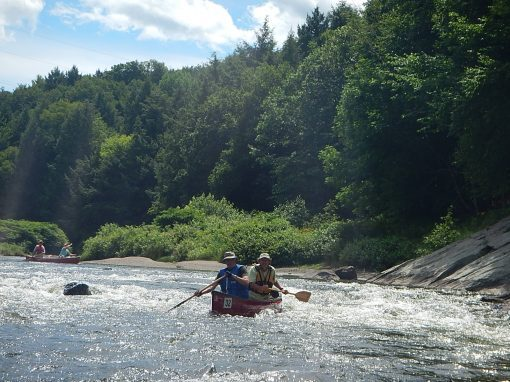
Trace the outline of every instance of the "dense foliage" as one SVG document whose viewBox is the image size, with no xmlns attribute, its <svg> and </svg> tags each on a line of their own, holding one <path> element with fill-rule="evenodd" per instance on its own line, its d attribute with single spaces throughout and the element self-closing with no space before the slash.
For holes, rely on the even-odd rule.
<svg viewBox="0 0 510 382">
<path fill-rule="evenodd" d="M 0 255 L 10 255 L 14 254 L 23 255 L 31 253 L 35 245 L 38 240 L 43 240 L 45 248 L 47 253 L 57 254 L 61 248 L 68 240 L 66 235 L 56 224 L 50 223 L 16 220 L 6 219 L 8 220 L 0 220 Z"/>
<path fill-rule="evenodd" d="M 380 268 L 411 256 L 418 245 L 422 253 L 455 238 L 453 216 L 461 222 L 486 211 L 508 205 L 510 198 L 510 27 L 510 2 L 503 0 L 369 0 L 361 12 L 341 3 L 325 14 L 318 9 L 310 10 L 305 22 L 278 49 L 267 21 L 258 32 L 254 45 L 244 43 L 221 61 L 215 54 L 202 66 L 171 70 L 157 61 L 123 63 L 93 75 L 81 75 L 76 67 L 65 73 L 56 68 L 45 77 L 37 77 L 31 85 L 0 93 L 0 218 L 55 222 L 76 242 L 85 242 L 84 251 L 89 257 L 120 256 L 143 253 L 152 258 L 215 258 L 225 249 L 237 248 L 249 262 L 262 249 L 271 251 L 284 263 L 318 261 L 346 262 Z M 232 217 L 193 207 L 194 196 L 210 193 Z M 442 230 L 453 235 L 440 239 Z"/>
<path fill-rule="evenodd" d="M 228 248 L 238 253 L 241 261 L 250 264 L 255 261 L 261 251 L 266 251 L 272 253 L 273 263 L 277 265 L 289 265 L 302 264 L 305 260 L 309 234 L 294 227 L 286 220 L 274 213 L 263 213 L 249 214 L 236 209 L 224 199 L 218 201 L 209 195 L 193 198 L 184 208 L 170 209 L 157 216 L 152 224 L 120 227 L 114 224 L 107 224 L 101 227 L 97 234 L 84 242 L 83 259 L 100 259 L 108 257 L 123 257 L 139 255 L 162 261 L 174 261 L 196 259 L 221 260 L 221 254 Z"/>
</svg>

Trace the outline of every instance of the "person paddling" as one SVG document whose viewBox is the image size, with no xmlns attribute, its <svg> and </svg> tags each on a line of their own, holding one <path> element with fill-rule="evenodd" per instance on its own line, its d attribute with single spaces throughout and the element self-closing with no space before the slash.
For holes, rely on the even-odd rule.
<svg viewBox="0 0 510 382">
<path fill-rule="evenodd" d="M 248 284 L 249 284 L 246 267 L 237 263 L 238 258 L 234 252 L 230 251 L 224 253 L 222 262 L 227 266 L 219 271 L 216 277 L 217 282 L 213 283 L 205 289 L 195 292 L 194 296 L 200 296 L 210 292 L 220 285 L 221 291 L 224 293 L 246 299 L 249 297 Z"/>
<path fill-rule="evenodd" d="M 37 244 L 36 245 L 33 250 L 33 252 L 32 254 L 37 257 L 41 257 L 46 253 L 44 245 L 42 240 L 38 240 Z"/>
<path fill-rule="evenodd" d="M 253 266 L 250 270 L 248 278 L 249 278 L 249 298 L 256 300 L 268 300 L 272 298 L 279 298 L 279 292 L 270 289 L 275 287 L 279 289 L 281 293 L 286 294 L 289 292 L 282 287 L 276 278 L 276 271 L 274 267 L 270 265 L 271 261 L 271 256 L 267 253 L 261 253 L 257 261 L 258 263 Z"/>
<path fill-rule="evenodd" d="M 61 250 L 59 254 L 59 257 L 66 257 L 73 256 L 69 249 L 72 245 L 72 243 L 65 243 L 63 247 L 62 246 Z"/>
</svg>

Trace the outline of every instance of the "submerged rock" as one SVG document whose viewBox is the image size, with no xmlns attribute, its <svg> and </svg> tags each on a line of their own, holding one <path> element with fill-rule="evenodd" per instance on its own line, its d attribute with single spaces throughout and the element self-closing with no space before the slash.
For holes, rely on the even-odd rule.
<svg viewBox="0 0 510 382">
<path fill-rule="evenodd" d="M 63 294 L 66 295 L 91 295 L 91 293 L 88 285 L 84 283 L 72 282 L 65 285 L 64 288 Z"/>
<path fill-rule="evenodd" d="M 465 239 L 455 242 L 424 257 L 408 261 L 380 273 L 366 281 L 378 284 L 417 287 L 455 289 L 473 291 L 499 298 L 508 299 L 510 295 L 510 216 L 495 224 Z"/>
</svg>

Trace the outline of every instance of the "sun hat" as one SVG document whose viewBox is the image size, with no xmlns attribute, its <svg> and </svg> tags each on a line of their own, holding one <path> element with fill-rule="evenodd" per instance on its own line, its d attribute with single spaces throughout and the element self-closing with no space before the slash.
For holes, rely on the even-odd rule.
<svg viewBox="0 0 510 382">
<path fill-rule="evenodd" d="M 261 253 L 258 258 L 257 260 L 263 259 L 263 258 L 271 260 L 271 258 L 269 254 L 267 253 Z"/>
<path fill-rule="evenodd" d="M 231 251 L 228 251 L 224 253 L 223 258 L 223 262 L 228 261 L 226 260 L 236 259 L 237 261 L 237 257 L 235 253 Z"/>
</svg>

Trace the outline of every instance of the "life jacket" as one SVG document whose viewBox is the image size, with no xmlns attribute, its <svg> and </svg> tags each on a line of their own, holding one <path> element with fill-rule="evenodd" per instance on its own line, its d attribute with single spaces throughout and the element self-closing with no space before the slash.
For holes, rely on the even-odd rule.
<svg viewBox="0 0 510 382">
<path fill-rule="evenodd" d="M 240 284 L 234 280 L 226 277 L 220 281 L 221 292 L 243 298 L 248 299 L 249 295 L 249 291 L 248 287 Z M 218 276 L 221 277 L 225 275 L 226 271 L 230 271 L 234 275 L 241 277 L 242 274 L 245 274 L 246 270 L 244 266 L 237 263 L 231 270 L 225 268 L 220 270 Z M 244 269 L 244 272 L 241 271 Z"/>
<path fill-rule="evenodd" d="M 265 273 L 264 277 L 263 277 L 260 265 L 256 264 L 254 267 L 256 272 L 256 279 L 255 284 L 259 285 L 260 286 L 266 285 L 270 288 L 273 287 L 274 283 L 275 283 L 276 275 L 275 268 L 269 264 L 268 269 Z M 252 292 L 264 295 L 270 294 L 268 293 L 261 293 L 254 291 Z"/>
</svg>

